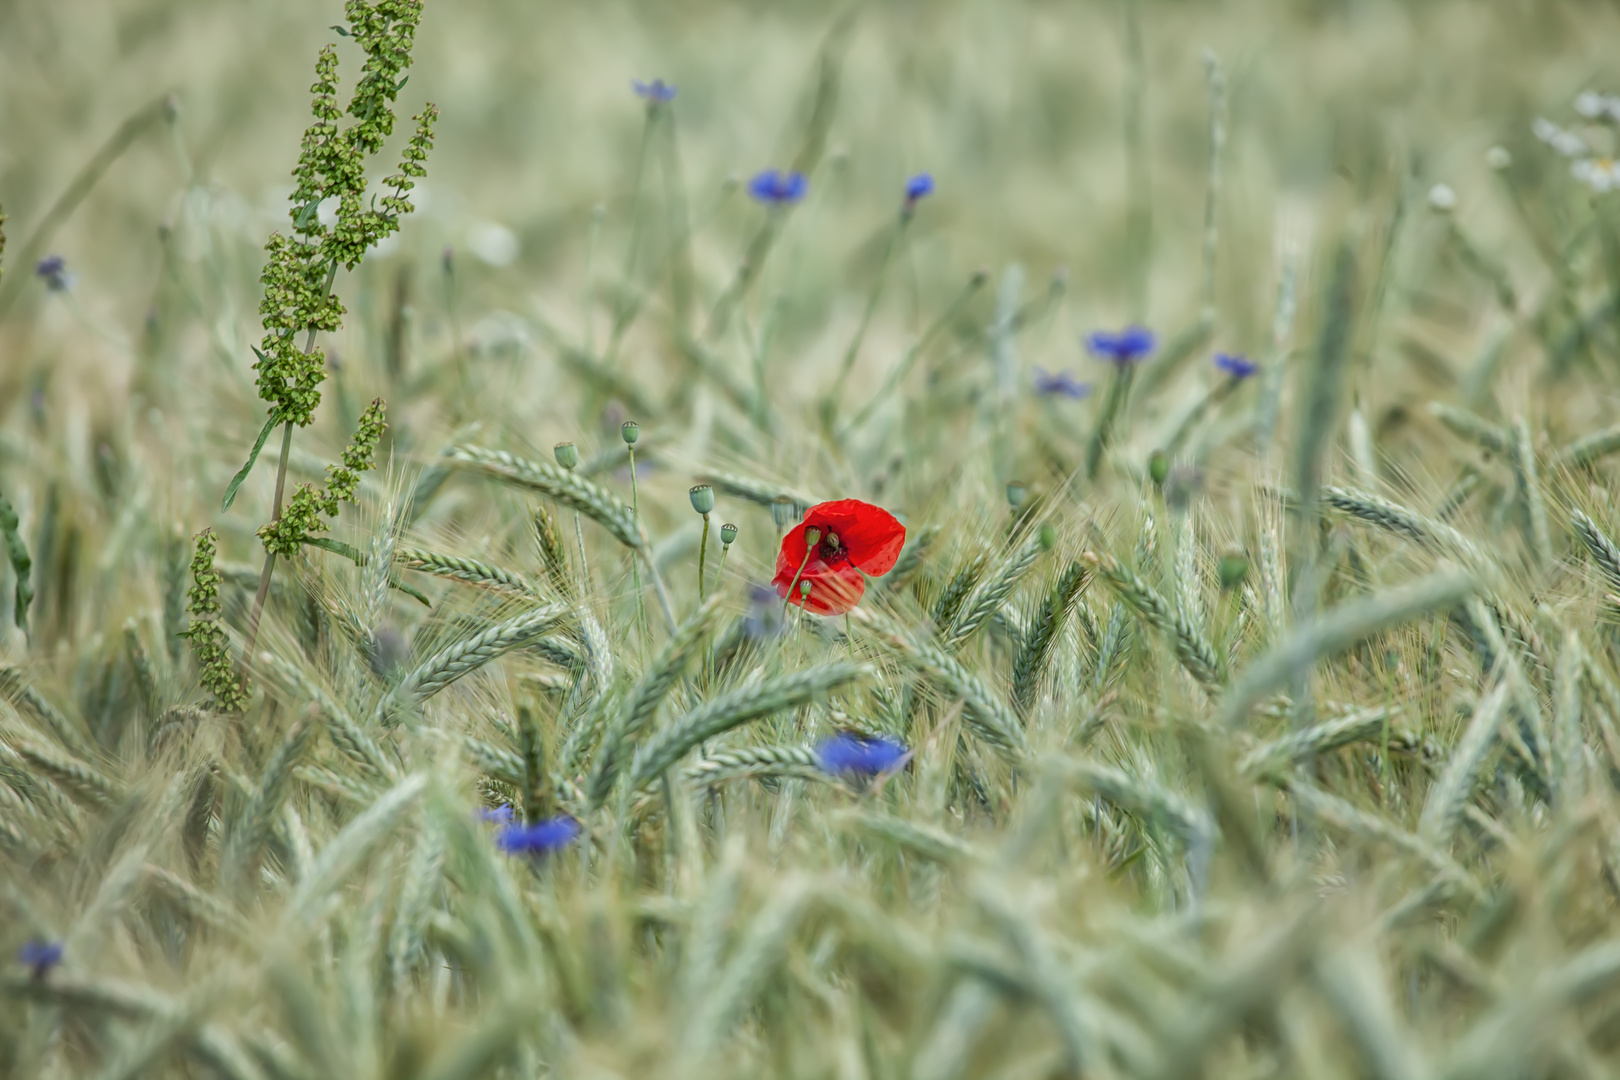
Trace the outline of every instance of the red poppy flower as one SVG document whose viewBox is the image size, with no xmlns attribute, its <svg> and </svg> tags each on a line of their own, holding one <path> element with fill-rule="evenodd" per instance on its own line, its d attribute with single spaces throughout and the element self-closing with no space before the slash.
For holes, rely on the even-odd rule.
<svg viewBox="0 0 1620 1080">
<path fill-rule="evenodd" d="M 881 508 L 852 498 L 813 505 L 800 523 L 783 537 L 773 582 L 779 595 L 817 615 L 837 615 L 854 608 L 864 593 L 865 575 L 881 576 L 894 567 L 905 541 L 905 529 L 895 517 Z M 821 535 L 814 551 L 808 548 L 806 533 L 813 528 Z M 808 598 L 801 594 L 805 582 L 809 584 Z"/>
</svg>

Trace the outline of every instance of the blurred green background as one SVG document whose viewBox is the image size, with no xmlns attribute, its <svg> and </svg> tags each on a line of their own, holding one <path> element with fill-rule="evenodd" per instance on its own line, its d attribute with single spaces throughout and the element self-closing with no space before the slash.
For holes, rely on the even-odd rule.
<svg viewBox="0 0 1620 1080">
<path fill-rule="evenodd" d="M 1407 3 L 1141 2 L 1145 131 L 1152 197 L 1155 279 L 1149 316 L 1181 317 L 1195 287 L 1207 139 L 1200 48 L 1214 49 L 1230 77 L 1230 143 L 1223 225 L 1241 262 L 1222 276 L 1223 303 L 1249 327 L 1269 309 L 1268 261 L 1279 219 L 1301 202 L 1305 219 L 1333 187 L 1384 187 L 1398 168 L 1451 183 L 1467 198 L 1490 181 L 1480 157 L 1491 143 L 1525 144 L 1529 120 L 1612 76 L 1620 16 L 1612 4 L 1541 1 Z M 479 282 L 492 298 L 577 294 L 592 205 L 606 206 L 608 231 L 623 227 L 642 114 L 628 82 L 660 75 L 675 83 L 682 147 L 695 208 L 701 208 L 725 180 L 783 160 L 800 123 L 818 45 L 836 10 L 822 3 L 577 3 L 444 0 L 429 4 L 404 106 L 428 97 L 444 109 L 424 213 L 406 225 L 402 255 L 424 257 L 493 221 L 520 239 L 518 259 Z M 917 236 L 918 265 L 942 277 L 1019 258 L 1037 273 L 1063 262 L 1073 270 L 1077 306 L 1102 318 L 1126 315 L 1118 270 L 1127 192 L 1122 149 L 1123 94 L 1129 82 L 1122 4 L 990 1 L 861 4 L 830 144 L 848 156 L 816 194 L 815 227 L 860 240 L 883 226 L 907 171 L 933 170 L 941 187 Z M 141 102 L 172 92 L 180 105 L 178 136 L 219 223 L 253 245 L 281 218 L 278 202 L 306 116 L 310 60 L 342 13 L 332 0 L 9 0 L 0 6 L 0 197 L 11 216 L 12 250 L 100 142 Z M 129 283 L 153 279 L 160 259 L 157 226 L 180 215 L 187 171 L 161 131 L 133 146 L 53 243 L 79 273 L 85 303 L 128 326 L 139 321 L 149 298 Z M 807 273 L 837 275 L 854 245 L 802 244 Z M 715 225 L 740 233 L 748 208 L 733 199 Z M 736 253 L 719 242 L 704 253 L 723 267 Z"/>
<path fill-rule="evenodd" d="M 1428 272 L 1444 253 L 1422 195 L 1437 181 L 1454 187 L 1469 234 L 1532 295 L 1552 276 L 1522 221 L 1555 220 L 1571 191 L 1566 166 L 1529 134 L 1537 114 L 1565 118 L 1578 90 L 1613 86 L 1620 15 L 1611 4 L 1549 2 L 874 2 L 845 9 L 818 3 L 560 3 L 442 0 L 428 4 L 401 117 L 431 98 L 443 111 L 425 190 L 396 247 L 339 280 L 352 317 L 328 342 L 354 403 L 388 389 L 382 371 L 395 311 L 407 310 L 411 371 L 430 372 L 470 355 L 503 415 L 482 417 L 543 448 L 604 402 L 558 386 L 555 342 L 602 344 L 621 281 L 644 112 L 630 81 L 662 77 L 672 82 L 702 311 L 721 293 L 763 215 L 735 182 L 791 158 L 805 132 L 824 55 L 842 67 L 826 153 L 748 305 L 751 321 L 772 307 L 770 390 L 784 416 L 810 415 L 859 319 L 908 174 L 929 170 L 939 187 L 920 209 L 845 402 L 865 400 L 912 336 L 949 303 L 975 268 L 1024 267 L 1026 298 L 1067 267 L 1063 305 L 1020 340 L 1021 365 L 1092 372 L 1078 335 L 1139 318 L 1168 338 L 1197 319 L 1210 136 L 1203 50 L 1218 56 L 1229 86 L 1212 350 L 1267 351 L 1283 250 L 1299 253 L 1303 335 L 1319 284 L 1311 275 L 1333 238 L 1351 228 L 1369 266 L 1388 242 L 1386 322 L 1352 391 L 1377 426 L 1381 453 L 1398 455 L 1403 402 L 1455 376 L 1493 330 L 1490 285 L 1469 274 Z M 11 0 L 0 7 L 0 201 L 9 213 L 11 313 L 0 324 L 0 415 L 19 433 L 28 409 L 89 456 L 100 433 L 145 420 L 155 434 L 190 429 L 170 446 L 213 448 L 188 474 L 222 486 L 260 416 L 249 374 L 263 237 L 285 222 L 282 200 L 307 112 L 311 61 L 342 14 L 336 1 Z M 23 264 L 23 243 L 93 154 L 129 116 L 168 96 L 173 110 L 144 128 L 47 244 L 76 275 L 70 296 L 53 297 Z M 624 374 L 656 400 L 690 375 L 652 318 L 626 338 Z M 1513 154 L 1512 186 L 1538 205 L 1518 207 L 1484 157 L 1497 144 Z M 1595 424 L 1600 402 L 1583 383 L 1557 423 Z M 434 410 L 419 420 L 421 448 L 467 418 Z M 1126 150 L 1132 102 L 1140 104 L 1141 180 L 1134 182 Z M 1168 418 L 1206 383 L 1202 378 L 1148 406 Z M 1140 291 L 1130 242 L 1133 215 L 1149 241 Z M 355 408 L 323 418 L 323 438 L 335 451 Z M 966 313 L 982 327 L 994 316 L 994 282 Z M 750 341 L 728 340 L 729 362 L 746 382 Z M 791 448 L 759 463 L 792 479 Z M 842 11 L 853 19 L 843 45 L 828 38 Z M 405 434 L 413 395 L 391 396 Z M 34 453 L 8 442 L 10 463 L 27 466 Z M 342 45 L 344 79 L 355 77 L 353 46 Z"/>
</svg>

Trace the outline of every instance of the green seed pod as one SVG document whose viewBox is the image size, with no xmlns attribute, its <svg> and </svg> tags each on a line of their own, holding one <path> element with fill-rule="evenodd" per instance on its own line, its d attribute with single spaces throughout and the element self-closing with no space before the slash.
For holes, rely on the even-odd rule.
<svg viewBox="0 0 1620 1080">
<path fill-rule="evenodd" d="M 715 503 L 713 488 L 705 483 L 690 488 L 689 495 L 692 507 L 697 513 L 706 516 L 713 511 Z"/>
<path fill-rule="evenodd" d="M 735 540 L 738 533 L 738 528 L 735 524 L 729 523 L 721 525 L 720 532 L 720 538 L 723 546 L 729 547 Z"/>
<path fill-rule="evenodd" d="M 572 442 L 558 442 L 553 449 L 557 463 L 562 467 L 570 471 L 577 467 L 579 460 L 579 455 L 576 445 Z"/>
<path fill-rule="evenodd" d="M 1019 481 L 1013 481 L 1006 484 L 1006 497 L 1010 507 L 1016 510 L 1024 503 L 1027 497 L 1027 488 L 1025 484 Z"/>
<path fill-rule="evenodd" d="M 1241 585 L 1249 572 L 1250 564 L 1246 555 L 1239 549 L 1230 549 L 1222 554 L 1218 566 L 1218 574 L 1220 585 L 1223 591 L 1232 591 Z"/>
<path fill-rule="evenodd" d="M 800 581 L 799 589 L 801 597 L 807 599 L 811 593 L 812 585 L 811 580 L 805 579 Z"/>
<path fill-rule="evenodd" d="M 1057 536 L 1055 527 L 1050 524 L 1046 524 L 1041 527 L 1038 535 L 1040 544 L 1043 550 L 1048 551 L 1052 550 L 1056 543 Z"/>
<path fill-rule="evenodd" d="M 1162 487 L 1169 473 L 1170 463 L 1167 455 L 1161 450 L 1155 450 L 1150 457 L 1148 469 L 1149 475 L 1156 487 Z"/>
<path fill-rule="evenodd" d="M 778 529 L 785 529 L 790 527 L 797 518 L 797 509 L 792 499 L 785 495 L 775 497 L 772 503 L 772 514 L 774 523 Z"/>
<path fill-rule="evenodd" d="M 639 425 L 634 421 L 625 421 L 621 427 L 621 434 L 624 441 L 627 445 L 634 445 L 637 441 L 639 437 Z"/>
<path fill-rule="evenodd" d="M 804 534 L 807 547 L 813 548 L 821 542 L 822 536 L 822 532 L 819 528 L 813 527 L 808 527 Z"/>
</svg>

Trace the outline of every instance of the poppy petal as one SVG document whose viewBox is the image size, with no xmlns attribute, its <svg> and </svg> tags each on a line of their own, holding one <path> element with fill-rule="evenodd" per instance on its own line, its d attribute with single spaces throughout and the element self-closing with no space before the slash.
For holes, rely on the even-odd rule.
<svg viewBox="0 0 1620 1080">
<path fill-rule="evenodd" d="M 780 578 L 775 582 L 778 595 L 814 614 L 826 616 L 846 613 L 857 605 L 864 593 L 865 580 L 860 571 L 847 564 L 832 568 L 818 560 L 799 577 L 797 585 L 793 583 L 791 569 L 786 578 Z M 810 586 L 808 598 L 802 594 L 802 590 L 806 583 Z M 789 594 L 790 584 L 794 590 Z"/>
<path fill-rule="evenodd" d="M 904 526 L 890 513 L 877 506 L 856 499 L 844 499 L 812 506 L 805 514 L 805 523 L 836 534 L 851 563 L 871 576 L 881 576 L 893 568 L 904 545 L 906 534 Z M 803 549 L 799 548 L 798 557 L 803 559 Z M 787 554 L 787 545 L 784 541 L 783 551 Z"/>
<path fill-rule="evenodd" d="M 779 551 L 775 571 L 775 580 L 784 580 L 784 571 L 790 578 L 805 561 L 807 549 L 805 531 L 811 524 L 808 519 L 797 524 L 784 535 Z"/>
</svg>

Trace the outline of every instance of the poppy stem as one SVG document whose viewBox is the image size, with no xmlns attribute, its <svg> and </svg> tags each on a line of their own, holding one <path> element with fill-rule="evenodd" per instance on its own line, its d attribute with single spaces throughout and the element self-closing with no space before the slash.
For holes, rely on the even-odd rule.
<svg viewBox="0 0 1620 1080">
<path fill-rule="evenodd" d="M 705 598 L 705 570 L 707 543 L 710 525 L 710 515 L 706 513 L 702 515 L 703 523 L 699 554 L 698 575 L 700 602 Z"/>
<path fill-rule="evenodd" d="M 575 517 L 576 540 L 579 548 L 581 563 L 582 574 L 585 579 L 587 592 L 590 587 L 590 573 L 583 536 L 580 513 L 576 508 Z"/>
<path fill-rule="evenodd" d="M 802 574 L 810 559 L 813 549 L 813 545 L 807 545 L 806 554 L 789 585 L 782 609 L 783 616 L 786 617 L 788 607 L 791 601 Z"/>
<path fill-rule="evenodd" d="M 644 647 L 648 637 L 643 590 L 640 578 L 638 561 L 632 556 L 633 583 L 636 596 L 638 622 Z M 634 521 L 639 535 L 641 529 L 639 518 L 639 502 L 635 460 L 633 444 L 627 444 L 632 492 L 632 508 Z"/>
</svg>

